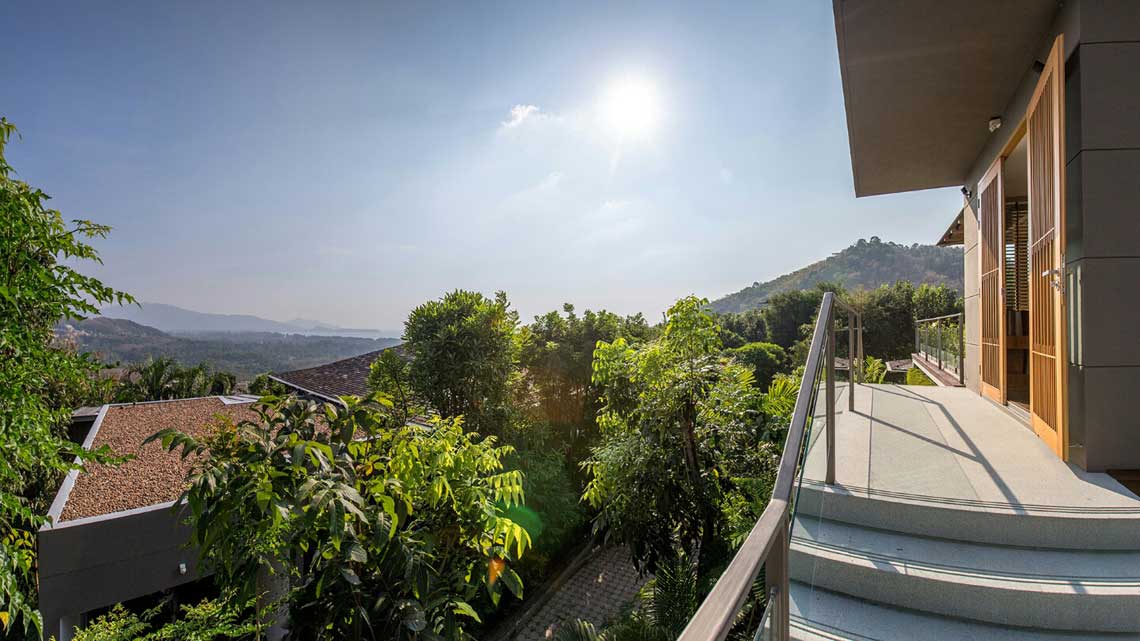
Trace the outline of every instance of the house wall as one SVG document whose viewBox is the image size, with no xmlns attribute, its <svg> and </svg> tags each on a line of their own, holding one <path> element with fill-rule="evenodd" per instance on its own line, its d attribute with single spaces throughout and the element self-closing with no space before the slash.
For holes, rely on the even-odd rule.
<svg viewBox="0 0 1140 641">
<path fill-rule="evenodd" d="M 978 320 L 980 316 L 979 304 L 980 278 L 978 218 L 975 209 L 966 203 L 963 210 L 964 302 L 965 325 L 964 340 L 965 344 L 963 369 L 965 387 L 980 394 L 980 328 Z"/>
<path fill-rule="evenodd" d="M 1140 422 L 1135 417 L 1132 397 L 1140 387 L 1140 335 L 1135 328 L 1140 298 L 1140 117 L 1140 85 L 1136 75 L 1140 65 L 1140 3 L 1130 0 L 1066 1 L 1038 55 L 1043 61 L 1056 34 L 1064 33 L 1066 56 L 1066 258 L 1069 335 L 1068 349 L 1069 439 L 1071 460 L 1091 471 L 1140 468 Z M 973 166 L 966 183 L 973 212 L 978 212 L 978 181 L 1009 141 L 1025 112 L 1039 75 L 1028 70 L 1002 115 L 1004 126 L 995 132 Z M 967 301 L 967 378 L 978 371 L 976 350 L 977 304 Z M 965 277 L 967 295 L 978 288 L 977 254 L 971 258 L 968 235 Z"/>
<path fill-rule="evenodd" d="M 41 529 L 38 535 L 39 606 L 44 620 L 43 639 L 54 636 L 60 641 L 71 639 L 72 627 L 80 622 L 80 615 L 88 611 L 172 588 L 200 578 L 197 552 L 188 546 L 192 533 L 180 514 L 175 514 L 168 504 L 104 516 L 65 522 Z M 185 574 L 180 571 L 180 564 L 185 564 Z M 61 623 L 66 623 L 70 629 L 61 629 Z"/>
<path fill-rule="evenodd" d="M 1066 87 L 1067 120 L 1072 123 L 1066 138 L 1067 235 L 1066 260 L 1070 314 L 1069 414 L 1070 428 L 1080 458 L 1075 460 L 1089 470 L 1140 469 L 1140 422 L 1136 417 L 1133 397 L 1140 388 L 1140 334 L 1136 330 L 1140 299 L 1140 117 L 1140 82 L 1136 81 L 1140 62 L 1140 3 L 1129 0 L 1084 1 L 1078 9 L 1081 37 Z"/>
</svg>

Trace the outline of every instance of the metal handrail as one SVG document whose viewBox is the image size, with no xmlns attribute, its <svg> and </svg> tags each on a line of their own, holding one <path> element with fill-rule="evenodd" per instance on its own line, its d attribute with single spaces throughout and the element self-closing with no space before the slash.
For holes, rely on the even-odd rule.
<svg viewBox="0 0 1140 641">
<path fill-rule="evenodd" d="M 789 574 L 788 565 L 791 523 L 794 512 L 794 489 L 797 469 L 805 458 L 809 421 L 820 374 L 824 374 L 826 402 L 826 424 L 827 484 L 835 483 L 835 334 L 833 330 L 837 308 L 847 313 L 849 353 L 862 363 L 862 317 L 854 308 L 828 292 L 823 295 L 795 405 L 771 497 L 760 517 L 730 563 L 680 636 L 677 641 L 723 641 L 731 631 L 738 613 L 749 596 L 761 569 L 765 569 L 766 594 L 772 608 L 774 639 L 787 641 L 790 631 Z M 862 367 L 848 369 L 848 408 L 853 409 L 856 368 L 862 383 Z"/>
<path fill-rule="evenodd" d="M 936 328 L 936 339 L 935 350 L 938 369 L 946 371 L 951 369 L 944 360 L 945 353 L 943 335 L 943 322 L 952 319 L 957 321 L 957 338 L 956 362 L 952 370 L 957 376 L 959 384 L 964 384 L 964 314 L 959 313 L 945 315 L 915 320 L 915 353 L 924 357 L 927 362 L 933 364 L 929 349 L 923 349 L 931 347 L 922 340 L 923 336 L 922 327 L 934 324 Z"/>
</svg>

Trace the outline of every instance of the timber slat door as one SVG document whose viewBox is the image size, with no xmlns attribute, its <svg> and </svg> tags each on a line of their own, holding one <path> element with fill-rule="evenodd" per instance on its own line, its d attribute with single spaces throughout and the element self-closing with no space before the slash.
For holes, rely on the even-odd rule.
<svg viewBox="0 0 1140 641">
<path fill-rule="evenodd" d="M 1005 279 L 1004 238 L 1004 192 L 1002 174 L 1004 159 L 999 157 L 979 183 L 980 195 L 980 294 L 981 392 L 998 403 L 1005 403 L 1005 311 L 1003 286 Z"/>
<path fill-rule="evenodd" d="M 1062 459 L 1067 458 L 1065 426 L 1066 416 L 1066 378 L 1064 295 L 1064 234 L 1065 226 L 1063 165 L 1064 151 L 1064 100 L 1063 37 L 1057 36 L 1028 108 L 1027 117 L 1029 208 L 1030 382 L 1030 412 L 1034 430 Z"/>
</svg>

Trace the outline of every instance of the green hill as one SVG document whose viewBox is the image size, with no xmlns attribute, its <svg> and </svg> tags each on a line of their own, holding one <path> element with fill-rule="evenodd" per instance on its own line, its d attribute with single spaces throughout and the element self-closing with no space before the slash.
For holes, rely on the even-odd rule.
<svg viewBox="0 0 1140 641">
<path fill-rule="evenodd" d="M 963 284 L 963 261 L 961 248 L 926 245 L 903 245 L 882 241 L 876 236 L 867 241 L 862 239 L 838 253 L 793 272 L 763 283 L 758 282 L 737 292 L 713 301 L 712 309 L 717 312 L 739 312 L 762 307 L 769 296 L 780 292 L 813 288 L 817 283 L 826 281 L 838 283 L 850 290 L 871 289 L 900 280 L 909 280 L 916 285 L 924 283 L 935 285 L 944 284 L 962 292 Z"/>
<path fill-rule="evenodd" d="M 59 337 L 75 344 L 81 350 L 93 354 L 106 364 L 142 362 L 149 358 L 170 357 L 187 366 L 205 362 L 213 368 L 232 372 L 241 380 L 248 380 L 259 373 L 269 371 L 284 371 L 314 366 L 386 348 L 400 343 L 400 339 L 341 336 L 317 336 L 268 332 L 225 332 L 201 333 L 190 336 L 177 336 L 129 320 L 98 316 L 79 321 L 71 320 L 60 323 L 55 330 Z"/>
</svg>

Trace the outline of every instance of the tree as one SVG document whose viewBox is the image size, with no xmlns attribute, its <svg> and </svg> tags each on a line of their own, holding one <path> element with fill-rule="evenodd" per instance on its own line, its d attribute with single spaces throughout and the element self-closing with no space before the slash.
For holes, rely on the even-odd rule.
<svg viewBox="0 0 1140 641">
<path fill-rule="evenodd" d="M 515 329 L 518 321 L 517 314 L 510 309 L 505 293 L 499 291 L 492 300 L 479 293 L 457 290 L 436 301 L 429 301 L 414 309 L 405 323 L 404 339 L 412 358 L 409 372 L 411 388 L 445 419 L 463 415 L 469 428 L 488 433 L 499 433 L 505 425 L 508 409 L 510 379 L 515 370 Z"/>
<path fill-rule="evenodd" d="M 784 350 L 778 345 L 771 343 L 753 342 L 734 349 L 727 350 L 727 353 L 743 364 L 752 369 L 755 378 L 754 383 L 759 389 L 767 389 L 775 375 L 783 371 L 787 366 L 787 356 Z"/>
<path fill-rule="evenodd" d="M 767 326 L 769 341 L 789 350 L 800 338 L 800 328 L 803 324 L 814 322 L 822 297 L 822 292 L 818 290 L 787 291 L 768 298 L 768 304 L 763 311 L 763 316 Z"/>
<path fill-rule="evenodd" d="M 691 297 L 680 300 L 669 310 L 663 336 L 635 348 L 623 339 L 599 344 L 594 357 L 594 379 L 602 391 L 603 406 L 597 420 L 603 437 L 583 465 L 591 477 L 583 497 L 599 511 L 594 527 L 629 545 L 637 565 L 653 571 L 661 562 L 681 556 L 692 559 L 701 576 L 726 556 L 730 526 L 725 509 L 733 497 L 744 495 L 755 479 L 775 469 L 775 449 L 760 439 L 765 427 L 761 394 L 754 386 L 751 370 L 722 356 L 718 326 L 705 308 L 707 301 Z M 762 507 L 766 494 L 754 503 Z"/>
<path fill-rule="evenodd" d="M 521 472 L 504 469 L 503 460 L 512 449 L 462 429 L 462 418 L 440 419 L 430 428 L 411 424 L 388 398 L 378 394 L 368 399 L 347 398 L 347 408 L 282 397 L 256 406 L 260 420 L 218 425 L 216 431 L 200 441 L 177 431 L 164 431 L 150 438 L 198 460 L 186 493 L 194 542 L 222 585 L 243 601 L 256 596 L 267 572 L 287 575 L 290 639 L 337 639 L 470 638 L 468 622 L 480 620 L 474 601 L 484 591 L 495 605 L 505 589 L 521 598 L 522 584 L 512 565 L 530 546 L 529 534 L 505 513 L 524 502 Z"/>
<path fill-rule="evenodd" d="M 100 367 L 93 360 L 54 342 L 54 327 L 62 318 L 77 318 L 97 313 L 101 304 L 134 302 L 129 296 L 79 272 L 73 265 L 86 261 L 100 262 L 97 252 L 85 239 L 106 237 L 109 227 L 78 219 L 67 225 L 59 211 L 46 208 L 47 194 L 13 177 L 14 169 L 5 161 L 4 151 L 16 128 L 0 117 L 0 632 L 12 637 L 39 638 L 42 623 L 35 606 L 35 531 L 46 522 L 47 505 L 62 476 L 75 465 L 76 456 L 86 460 L 106 460 L 106 447 L 91 453 L 65 439 L 72 408 L 60 403 L 70 395 L 62 391 L 86 388 Z"/>
<path fill-rule="evenodd" d="M 913 292 L 913 299 L 914 313 L 916 320 L 941 316 L 962 312 L 962 300 L 954 289 L 945 285 L 932 286 L 928 284 L 922 284 Z"/>
<path fill-rule="evenodd" d="M 258 375 L 248 384 L 247 388 L 249 393 L 257 396 L 284 395 L 287 393 L 287 388 L 281 383 L 270 378 L 268 373 L 263 373 Z"/>
<path fill-rule="evenodd" d="M 603 310 L 598 312 L 588 310 L 579 317 L 572 304 L 566 303 L 561 314 L 555 311 L 536 317 L 534 322 L 520 329 L 518 342 L 520 346 L 519 357 L 523 387 L 521 403 L 532 419 L 567 428 L 569 440 L 591 440 L 596 433 L 595 418 L 599 405 L 599 392 L 592 382 L 592 364 L 594 351 L 599 341 L 610 342 L 620 337 L 632 342 L 644 341 L 652 331 L 641 314 L 625 317 Z"/>
<path fill-rule="evenodd" d="M 718 315 L 717 320 L 722 330 L 721 338 L 725 346 L 729 348 L 736 348 L 748 343 L 764 342 L 768 340 L 768 331 L 763 312 L 757 309 L 738 313 L 727 313 Z"/>
<path fill-rule="evenodd" d="M 913 349 L 914 339 L 914 287 L 909 281 L 899 281 L 892 285 L 883 285 L 876 289 L 859 293 L 850 300 L 861 313 L 864 326 L 864 354 L 872 354 L 887 361 L 907 358 Z"/>
</svg>

